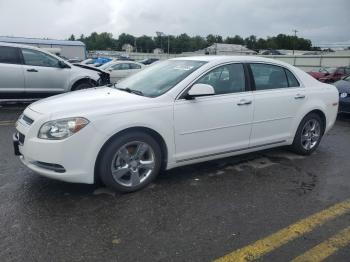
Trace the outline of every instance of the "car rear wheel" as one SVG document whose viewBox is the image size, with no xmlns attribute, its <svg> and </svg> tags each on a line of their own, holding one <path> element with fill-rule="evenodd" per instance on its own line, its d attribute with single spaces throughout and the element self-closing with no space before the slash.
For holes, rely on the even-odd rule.
<svg viewBox="0 0 350 262">
<path fill-rule="evenodd" d="M 314 113 L 310 113 L 304 117 L 299 126 L 296 133 L 292 146 L 292 150 L 297 153 L 303 155 L 309 155 L 315 151 L 319 144 L 321 140 L 324 131 L 323 122 L 320 116 Z"/>
<path fill-rule="evenodd" d="M 103 183 L 107 186 L 122 192 L 133 192 L 145 187 L 154 180 L 160 171 L 161 163 L 161 150 L 157 141 L 147 134 L 138 132 L 133 132 L 116 137 L 111 143 L 109 143 L 103 151 L 98 164 L 98 173 Z"/>
</svg>

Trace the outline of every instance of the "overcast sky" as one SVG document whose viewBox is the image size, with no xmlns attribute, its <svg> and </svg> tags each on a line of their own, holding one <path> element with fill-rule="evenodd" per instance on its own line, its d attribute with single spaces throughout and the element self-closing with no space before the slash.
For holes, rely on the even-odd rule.
<svg viewBox="0 0 350 262">
<path fill-rule="evenodd" d="M 185 32 L 191 35 L 219 34 L 224 36 L 237 34 L 245 37 L 253 34 L 261 37 L 272 36 L 279 33 L 292 34 L 292 29 L 297 29 L 299 36 L 311 39 L 314 44 L 325 43 L 345 42 L 350 44 L 350 0 L 222 0 L 80 0 L 0 0 L 0 35 L 32 37 L 44 37 L 60 39 L 67 39 L 71 33 L 78 35 L 83 34 L 88 35 L 92 32 L 111 32 L 116 37 L 123 32 L 138 35 L 155 35 L 155 31 L 161 31 L 167 34 L 179 34 Z"/>
</svg>

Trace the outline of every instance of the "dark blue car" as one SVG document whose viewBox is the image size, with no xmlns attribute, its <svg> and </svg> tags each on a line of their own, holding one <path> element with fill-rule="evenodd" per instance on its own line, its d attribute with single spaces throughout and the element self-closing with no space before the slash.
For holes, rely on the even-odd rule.
<svg viewBox="0 0 350 262">
<path fill-rule="evenodd" d="M 339 113 L 350 113 L 350 75 L 334 83 L 334 84 L 337 88 L 339 92 Z"/>
</svg>

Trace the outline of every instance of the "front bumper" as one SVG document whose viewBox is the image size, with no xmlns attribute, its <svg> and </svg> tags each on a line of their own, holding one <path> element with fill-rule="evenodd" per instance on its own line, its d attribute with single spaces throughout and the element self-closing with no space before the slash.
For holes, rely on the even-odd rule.
<svg viewBox="0 0 350 262">
<path fill-rule="evenodd" d="M 21 154 L 19 150 L 19 133 L 17 132 L 13 134 L 13 141 L 14 153 L 16 156 L 20 156 Z"/>
<path fill-rule="evenodd" d="M 341 113 L 350 113 L 350 97 L 345 98 L 339 100 L 339 105 L 338 112 Z"/>
<path fill-rule="evenodd" d="M 94 173 L 95 163 L 99 150 L 99 146 L 97 137 L 99 137 L 94 126 L 90 124 L 76 134 L 63 140 L 46 140 L 37 138 L 38 130 L 43 123 L 39 121 L 34 121 L 33 125 L 27 125 L 22 121 L 18 121 L 16 125 L 17 132 L 13 136 L 13 143 L 15 155 L 18 155 L 22 163 L 30 169 L 39 174 L 47 177 L 63 181 L 77 183 L 85 183 L 90 184 L 94 183 Z M 96 137 L 95 141 L 90 143 L 92 137 Z M 24 114 L 29 114 L 27 109 Z"/>
<path fill-rule="evenodd" d="M 108 84 L 110 84 L 110 74 L 106 73 L 99 73 L 100 77 L 97 84 L 99 85 L 97 86 L 104 86 Z"/>
</svg>

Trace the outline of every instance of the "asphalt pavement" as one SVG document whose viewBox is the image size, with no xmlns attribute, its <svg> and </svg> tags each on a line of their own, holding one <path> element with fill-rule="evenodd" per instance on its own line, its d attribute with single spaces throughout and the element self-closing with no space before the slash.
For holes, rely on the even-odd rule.
<svg viewBox="0 0 350 262">
<path fill-rule="evenodd" d="M 24 107 L 16 105 L 0 107 L 0 261 L 210 261 L 221 258 L 221 262 L 239 260 L 239 250 L 243 260 L 276 261 L 288 261 L 300 256 L 314 254 L 320 244 L 320 250 L 330 250 L 325 261 L 350 261 L 350 248 L 347 231 L 341 232 L 350 226 L 350 210 L 349 206 L 350 192 L 350 116 L 343 116 L 338 119 L 333 129 L 323 139 L 317 151 L 312 156 L 304 157 L 292 154 L 285 147 L 178 168 L 161 174 L 153 184 L 141 191 L 129 194 L 121 194 L 95 185 L 71 184 L 57 181 L 42 177 L 24 167 L 13 153 L 11 137 L 14 130 L 14 123 Z M 340 237 L 342 245 L 336 241 Z"/>
</svg>

